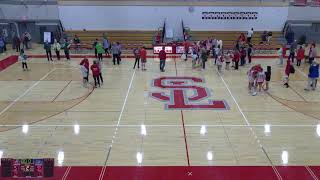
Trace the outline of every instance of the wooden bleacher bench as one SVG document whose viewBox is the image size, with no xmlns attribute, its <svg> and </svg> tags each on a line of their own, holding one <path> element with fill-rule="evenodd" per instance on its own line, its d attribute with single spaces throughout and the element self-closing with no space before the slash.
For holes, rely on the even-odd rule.
<svg viewBox="0 0 320 180">
<path fill-rule="evenodd" d="M 94 41 L 97 39 L 101 41 L 104 35 L 108 38 L 111 43 L 115 42 L 119 42 L 125 50 L 126 49 L 132 49 L 138 47 L 144 46 L 147 48 L 152 48 L 153 46 L 153 41 L 156 31 L 139 31 L 131 30 L 133 31 L 127 30 L 109 30 L 105 31 L 101 30 L 89 31 L 77 30 L 73 30 L 71 31 L 66 31 L 67 35 L 68 35 L 69 39 L 71 39 L 76 35 L 79 37 L 82 43 L 87 44 L 91 45 L 91 49 Z M 84 47 L 89 46 L 87 45 Z"/>
<path fill-rule="evenodd" d="M 225 49 L 232 49 L 235 47 L 235 43 L 241 33 L 247 34 L 247 32 L 241 31 L 190 31 L 190 36 L 192 37 L 191 41 L 197 41 L 206 40 L 209 38 L 213 38 L 220 39 L 223 41 L 223 45 Z M 252 40 L 251 39 L 254 49 L 258 51 L 263 51 L 267 53 L 273 51 L 280 46 L 280 42 L 278 42 L 278 38 L 282 37 L 282 32 L 272 32 L 273 35 L 270 44 L 266 45 L 260 43 L 261 41 L 261 35 L 264 33 L 261 31 L 255 31 Z"/>
</svg>

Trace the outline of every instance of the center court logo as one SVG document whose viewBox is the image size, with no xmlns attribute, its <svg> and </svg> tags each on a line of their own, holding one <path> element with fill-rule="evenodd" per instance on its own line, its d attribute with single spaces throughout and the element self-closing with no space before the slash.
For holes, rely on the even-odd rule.
<svg viewBox="0 0 320 180">
<path fill-rule="evenodd" d="M 204 83 L 204 79 L 193 77 L 160 77 L 152 81 L 152 86 L 164 90 L 169 90 L 169 93 L 163 92 L 154 92 L 150 93 L 150 96 L 160 101 L 165 102 L 165 109 L 169 109 L 173 110 L 177 109 L 182 110 L 197 110 L 201 109 L 206 110 L 226 110 L 230 108 L 224 100 L 212 100 L 208 98 L 212 97 L 208 88 L 196 85 L 200 83 Z"/>
</svg>

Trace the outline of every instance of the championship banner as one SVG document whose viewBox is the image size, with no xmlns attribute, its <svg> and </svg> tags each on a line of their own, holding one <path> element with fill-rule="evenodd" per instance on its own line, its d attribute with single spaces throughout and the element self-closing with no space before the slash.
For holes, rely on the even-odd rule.
<svg viewBox="0 0 320 180">
<path fill-rule="evenodd" d="M 258 12 L 202 12 L 202 19 L 209 20 L 257 20 L 258 18 Z"/>
</svg>

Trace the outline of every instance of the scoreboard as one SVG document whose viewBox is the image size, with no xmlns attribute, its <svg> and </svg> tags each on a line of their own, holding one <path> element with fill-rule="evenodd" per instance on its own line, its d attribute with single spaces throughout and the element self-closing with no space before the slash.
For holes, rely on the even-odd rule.
<svg viewBox="0 0 320 180">
<path fill-rule="evenodd" d="M 1 159 L 1 177 L 23 178 L 38 178 L 49 177 L 53 177 L 54 163 L 54 159 L 52 158 L 38 159 L 18 159 L 5 158 Z"/>
</svg>

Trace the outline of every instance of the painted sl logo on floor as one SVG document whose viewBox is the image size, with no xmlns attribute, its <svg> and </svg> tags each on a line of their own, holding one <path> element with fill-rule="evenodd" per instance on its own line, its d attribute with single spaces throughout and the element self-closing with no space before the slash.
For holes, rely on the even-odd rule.
<svg viewBox="0 0 320 180">
<path fill-rule="evenodd" d="M 209 99 L 211 96 L 210 92 L 208 88 L 197 85 L 196 84 L 200 83 L 204 83 L 204 79 L 193 77 L 160 77 L 152 81 L 152 86 L 165 90 L 169 90 L 169 95 L 164 92 L 154 92 L 150 93 L 150 96 L 162 102 L 166 102 L 165 109 L 169 109 L 176 110 L 174 109 L 187 110 L 193 110 L 197 109 L 197 110 L 201 109 L 216 110 L 226 110 L 230 108 L 224 100 L 213 100 Z M 208 99 L 208 102 L 202 102 L 206 99 Z M 192 94 L 189 93 L 192 92 Z"/>
</svg>

